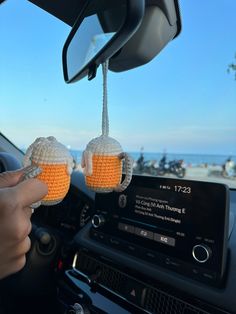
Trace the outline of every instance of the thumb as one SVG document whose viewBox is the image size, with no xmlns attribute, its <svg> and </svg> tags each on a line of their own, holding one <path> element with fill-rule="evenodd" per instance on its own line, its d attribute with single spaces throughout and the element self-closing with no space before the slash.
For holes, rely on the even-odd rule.
<svg viewBox="0 0 236 314">
<path fill-rule="evenodd" d="M 11 171 L 0 173 L 0 188 L 3 188 L 12 187 L 16 185 L 22 181 L 32 178 L 37 177 L 42 171 L 40 168 L 35 165 L 31 165 L 20 169 L 16 171 Z"/>
<path fill-rule="evenodd" d="M 15 186 L 20 180 L 24 173 L 25 168 L 23 168 L 16 171 L 9 171 L 1 173 L 0 174 L 0 188 L 3 188 Z"/>
<path fill-rule="evenodd" d="M 28 207 L 34 203 L 39 201 L 43 199 L 47 194 L 48 193 L 48 189 L 47 185 L 43 182 L 37 179 L 29 179 L 19 183 L 18 185 L 13 188 L 13 190 L 17 193 L 16 196 L 17 202 L 22 205 L 23 208 Z"/>
</svg>

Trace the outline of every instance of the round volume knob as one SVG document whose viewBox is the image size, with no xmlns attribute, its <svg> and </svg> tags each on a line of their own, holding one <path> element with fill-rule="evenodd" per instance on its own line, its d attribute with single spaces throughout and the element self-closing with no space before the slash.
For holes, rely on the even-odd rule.
<svg viewBox="0 0 236 314">
<path fill-rule="evenodd" d="M 204 263 L 208 261 L 211 256 L 212 252 L 210 248 L 204 244 L 198 244 L 193 247 L 192 252 L 193 257 L 196 261 L 200 263 Z"/>
<path fill-rule="evenodd" d="M 103 215 L 94 215 L 92 219 L 92 224 L 94 228 L 97 228 L 101 226 L 105 223 L 105 217 L 104 219 Z"/>
<path fill-rule="evenodd" d="M 89 314 L 90 312 L 88 308 L 84 305 L 78 304 L 80 303 L 76 303 L 72 306 L 70 306 L 69 310 L 65 313 L 72 314 Z"/>
</svg>

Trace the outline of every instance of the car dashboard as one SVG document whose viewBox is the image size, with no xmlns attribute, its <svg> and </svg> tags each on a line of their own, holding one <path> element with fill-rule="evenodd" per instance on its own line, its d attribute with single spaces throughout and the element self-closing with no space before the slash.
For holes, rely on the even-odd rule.
<svg viewBox="0 0 236 314">
<path fill-rule="evenodd" d="M 61 313 L 189 313 L 236 313 L 235 287 L 236 269 L 236 232 L 233 228 L 236 209 L 236 195 L 235 191 L 230 192 L 229 216 L 230 223 L 228 227 L 231 231 L 227 238 L 227 243 L 225 267 L 225 271 L 220 284 L 212 284 L 210 280 L 199 280 L 190 275 L 186 267 L 185 273 L 177 271 L 178 263 L 172 258 L 164 259 L 164 264 L 157 261 L 154 253 L 142 245 L 138 255 L 133 251 L 140 247 L 138 242 L 132 244 L 124 245 L 125 241 L 113 236 L 109 236 L 97 228 L 93 228 L 91 220 L 96 215 L 95 194 L 86 188 L 83 175 L 79 172 L 73 172 L 71 187 L 67 196 L 62 203 L 52 207 L 41 207 L 34 216 L 34 222 L 39 225 L 54 230 L 59 230 L 62 241 L 60 254 L 57 260 L 57 295 Z"/>
</svg>

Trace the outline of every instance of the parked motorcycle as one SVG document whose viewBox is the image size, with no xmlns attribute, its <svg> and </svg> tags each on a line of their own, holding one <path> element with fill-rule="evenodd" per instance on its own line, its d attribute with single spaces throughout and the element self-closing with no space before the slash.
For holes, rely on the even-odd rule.
<svg viewBox="0 0 236 314">
<path fill-rule="evenodd" d="M 165 158 L 163 161 L 163 158 L 162 158 L 157 169 L 157 175 L 164 175 L 168 173 L 176 175 L 178 178 L 182 178 L 185 176 L 186 172 L 186 170 L 183 165 L 185 161 L 181 160 L 175 160 L 168 162 L 167 162 Z"/>
<path fill-rule="evenodd" d="M 155 176 L 162 176 L 169 173 L 175 175 L 179 178 L 183 178 L 186 174 L 186 170 L 183 165 L 185 161 L 181 160 L 175 160 L 168 162 L 167 162 L 165 154 L 162 158 L 159 163 L 155 160 L 151 160 L 145 161 L 143 155 L 141 154 L 139 158 L 134 165 L 134 166 L 133 170 L 134 174 L 147 174 Z"/>
<path fill-rule="evenodd" d="M 150 160 L 144 161 L 144 159 L 138 159 L 134 165 L 133 169 L 133 173 L 136 174 L 144 174 L 157 175 L 157 172 L 158 164 L 156 160 Z"/>
</svg>

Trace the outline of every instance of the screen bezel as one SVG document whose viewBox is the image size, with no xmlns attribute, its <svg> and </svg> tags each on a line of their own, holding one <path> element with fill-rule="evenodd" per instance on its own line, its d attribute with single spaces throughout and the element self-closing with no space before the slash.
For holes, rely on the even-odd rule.
<svg viewBox="0 0 236 314">
<path fill-rule="evenodd" d="M 221 217 L 222 224 L 218 234 L 217 235 L 217 242 L 214 246 L 215 253 L 214 260 L 215 261 L 198 266 L 202 266 L 206 269 L 211 270 L 213 263 L 214 265 L 214 271 L 216 271 L 219 276 L 223 276 L 225 268 L 227 253 L 228 232 L 229 218 L 229 189 L 226 185 L 218 183 L 207 182 L 188 180 L 184 180 L 168 178 L 136 176 L 135 174 L 129 187 L 122 194 L 129 194 L 129 191 L 135 188 L 147 188 L 154 189 L 161 184 L 164 185 L 191 185 L 193 189 L 201 187 L 201 189 L 207 191 L 211 190 L 216 193 L 211 193 L 211 197 L 219 198 L 219 189 L 224 193 L 223 198 L 224 207 L 222 208 Z M 105 195 L 97 194 L 95 200 L 95 209 L 99 212 L 102 208 L 103 213 L 107 213 L 107 223 L 99 230 L 106 234 L 125 240 L 132 243 L 138 244 L 145 249 L 149 246 L 148 239 L 144 239 L 122 232 L 115 227 L 118 221 L 122 218 L 116 208 L 117 199 L 121 193 L 110 193 Z M 163 250 L 165 255 L 175 257 L 175 253 L 176 248 L 166 246 Z M 182 260 L 194 265 L 195 261 L 189 262 L 183 256 Z M 115 220 L 114 216 L 118 216 L 117 220 Z M 158 248 L 158 244 L 152 246 Z M 208 202 L 211 202 L 210 198 Z M 155 250 L 159 252 L 159 249 Z"/>
</svg>

